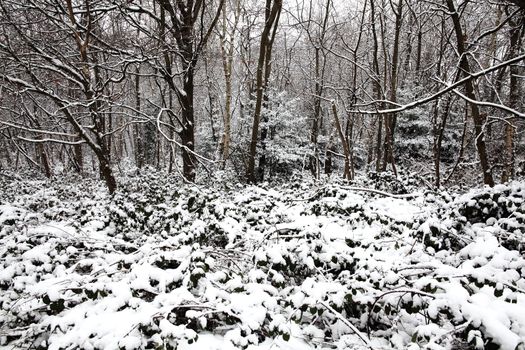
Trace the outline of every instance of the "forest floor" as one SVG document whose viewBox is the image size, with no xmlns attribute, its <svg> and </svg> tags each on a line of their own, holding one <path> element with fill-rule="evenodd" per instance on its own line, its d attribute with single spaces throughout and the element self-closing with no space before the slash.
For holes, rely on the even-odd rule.
<svg viewBox="0 0 525 350">
<path fill-rule="evenodd" d="M 318 184 L 300 179 L 273 186 L 211 185 L 196 188 L 158 174 L 120 179 L 119 192 L 110 197 L 100 183 L 91 180 L 59 181 L 0 180 L 0 349 L 265 349 L 525 349 L 525 182 L 462 191 L 431 191 L 410 180 L 362 178 L 350 185 L 335 181 Z"/>
</svg>

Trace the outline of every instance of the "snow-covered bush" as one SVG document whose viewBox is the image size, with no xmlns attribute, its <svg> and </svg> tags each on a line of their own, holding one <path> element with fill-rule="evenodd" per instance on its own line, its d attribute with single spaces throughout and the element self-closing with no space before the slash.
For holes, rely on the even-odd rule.
<svg viewBox="0 0 525 350">
<path fill-rule="evenodd" d="M 0 205 L 0 346 L 48 349 L 247 349 L 268 348 L 409 349 L 496 348 L 512 350 L 522 349 L 525 332 L 525 260 L 523 256 L 524 183 L 480 189 L 464 194 L 422 192 L 410 177 L 390 181 L 388 177 L 356 180 L 356 187 L 409 194 L 390 197 L 379 191 L 357 191 L 345 184 L 328 183 L 318 187 L 302 179 L 279 187 L 231 185 L 230 189 L 188 186 L 161 174 L 125 179 L 118 193 L 110 198 L 96 182 L 64 183 L 19 182 L 10 183 Z"/>
<path fill-rule="evenodd" d="M 435 215 L 428 218 L 419 228 L 417 235 L 423 240 L 425 244 L 437 250 L 444 249 L 461 249 L 477 237 L 479 226 L 483 226 L 495 236 L 503 247 L 519 251 L 521 253 L 525 253 L 525 186 L 520 183 L 515 184 L 503 185 L 470 192 L 441 207 Z"/>
</svg>

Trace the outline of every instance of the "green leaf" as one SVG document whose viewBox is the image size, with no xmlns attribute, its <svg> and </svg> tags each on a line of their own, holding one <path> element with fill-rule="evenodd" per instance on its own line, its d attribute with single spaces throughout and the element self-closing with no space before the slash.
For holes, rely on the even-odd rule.
<svg viewBox="0 0 525 350">
<path fill-rule="evenodd" d="M 415 343 L 417 342 L 418 336 L 417 332 L 416 332 L 412 335 L 411 340 L 414 344 Z"/>
<path fill-rule="evenodd" d="M 88 290 L 87 289 L 84 291 L 86 295 L 89 299 L 95 300 L 96 299 L 98 295 L 98 291 L 94 291 Z"/>
<path fill-rule="evenodd" d="M 195 197 L 190 197 L 188 200 L 188 207 L 190 210 L 193 206 L 196 200 Z"/>
<path fill-rule="evenodd" d="M 50 309 L 56 314 L 60 313 L 62 311 L 65 309 L 64 303 L 64 299 L 60 299 L 51 303 L 50 304 Z"/>
</svg>

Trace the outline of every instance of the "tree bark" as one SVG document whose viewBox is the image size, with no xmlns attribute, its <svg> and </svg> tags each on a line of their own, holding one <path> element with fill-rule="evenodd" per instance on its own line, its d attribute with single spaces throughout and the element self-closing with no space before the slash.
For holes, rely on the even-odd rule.
<svg viewBox="0 0 525 350">
<path fill-rule="evenodd" d="M 351 174 L 350 167 L 350 150 L 349 145 L 344 133 L 338 116 L 337 109 L 335 102 L 332 102 L 332 111 L 334 118 L 336 128 L 343 148 L 344 156 L 344 167 L 343 178 L 347 180 L 352 180 Z"/>
<path fill-rule="evenodd" d="M 133 132 L 135 149 L 135 161 L 137 168 L 142 169 L 144 162 L 144 149 L 142 135 L 142 129 L 141 124 L 136 123 L 133 127 Z M 141 110 L 141 104 L 140 81 L 140 67 L 137 65 L 135 73 L 135 80 L 134 84 L 135 90 L 135 108 L 140 114 Z"/>
<path fill-rule="evenodd" d="M 515 176 L 515 162 L 514 145 L 515 131 L 514 118 L 509 118 L 505 124 L 504 137 L 503 170 L 501 180 L 503 182 L 508 182 Z M 518 20 L 510 22 L 511 28 L 509 33 L 510 35 L 510 58 L 515 56 L 520 52 L 521 43 L 525 30 L 525 15 L 522 13 Z M 511 108 L 516 109 L 520 107 L 520 97 L 522 96 L 518 77 L 520 74 L 520 69 L 519 65 L 515 64 L 510 66 L 509 92 L 508 103 Z"/>
<path fill-rule="evenodd" d="M 194 84 L 195 70 L 200 55 L 220 16 L 225 0 L 221 0 L 210 25 L 205 28 L 203 22 L 205 5 L 205 0 L 194 1 L 190 0 L 184 1 L 156 0 L 162 8 L 159 21 L 159 44 L 163 49 L 162 55 L 165 63 L 162 68 L 162 73 L 171 90 L 176 94 L 181 110 L 181 117 L 179 121 L 180 130 L 178 134 L 181 140 L 181 146 L 183 165 L 183 176 L 186 181 L 195 182 L 197 159 L 195 152 L 195 126 L 194 103 Z M 177 55 L 180 65 L 176 65 L 170 55 L 170 41 L 165 38 L 168 29 L 176 44 Z M 174 77 L 178 75 L 174 73 L 174 69 L 182 71 L 182 88 L 177 87 Z M 196 23 L 200 23 L 200 32 L 196 33 L 195 29 Z M 167 25 L 166 14 L 171 20 L 171 26 Z"/>
<path fill-rule="evenodd" d="M 253 120 L 251 138 L 249 152 L 248 165 L 246 175 L 247 183 L 256 183 L 255 164 L 259 130 L 264 92 L 264 71 L 268 57 L 268 53 L 270 42 L 270 30 L 275 26 L 274 32 L 277 28 L 278 20 L 282 7 L 282 0 L 274 0 L 272 5 L 272 0 L 266 0 L 265 23 L 261 38 L 259 53 L 256 82 L 256 102 Z"/>
<path fill-rule="evenodd" d="M 234 18 L 232 30 L 229 34 L 227 28 L 226 4 L 222 16 L 221 51 L 224 77 L 225 79 L 225 104 L 223 118 L 224 126 L 222 140 L 222 167 L 223 170 L 230 155 L 232 107 L 232 88 L 234 47 L 234 39 L 240 15 L 240 0 L 236 0 L 234 9 L 233 10 Z M 226 37 L 229 35 L 228 40 Z"/>
<path fill-rule="evenodd" d="M 396 17 L 392 59 L 390 87 L 390 101 L 395 103 L 397 100 L 397 86 L 398 74 L 399 56 L 400 36 L 403 13 L 403 0 L 399 0 L 395 11 L 395 19 Z M 397 114 L 390 114 L 385 117 L 385 129 L 384 156 L 382 170 L 385 171 L 389 162 L 394 173 L 397 177 L 397 172 L 395 164 L 394 151 L 394 139 Z"/>
<path fill-rule="evenodd" d="M 472 117 L 474 122 L 475 142 L 481 167 L 483 179 L 484 183 L 492 187 L 494 183 L 490 162 L 488 157 L 483 128 L 487 119 L 480 112 L 478 105 L 470 103 Z M 453 24 L 456 37 L 457 49 L 460 59 L 459 67 L 467 77 L 471 72 L 470 64 L 468 58 L 468 53 L 465 48 L 465 38 L 461 24 L 459 15 L 455 7 L 453 0 L 446 0 L 448 8 Z M 472 100 L 477 100 L 474 87 L 474 84 L 472 80 L 466 80 L 465 87 L 466 96 Z"/>
<path fill-rule="evenodd" d="M 380 76 L 379 60 L 378 55 L 379 47 L 376 28 L 375 21 L 376 21 L 375 8 L 375 0 L 370 0 L 371 12 L 371 22 L 373 41 L 373 59 L 372 63 L 374 75 L 373 89 L 375 97 L 378 101 L 382 99 L 382 92 Z M 381 144 L 382 140 L 383 116 L 379 115 L 377 117 L 377 131 L 376 135 L 374 152 L 376 156 L 376 160 L 375 169 L 376 172 L 380 171 L 381 167 Z M 381 107 L 381 105 L 377 107 Z"/>
</svg>

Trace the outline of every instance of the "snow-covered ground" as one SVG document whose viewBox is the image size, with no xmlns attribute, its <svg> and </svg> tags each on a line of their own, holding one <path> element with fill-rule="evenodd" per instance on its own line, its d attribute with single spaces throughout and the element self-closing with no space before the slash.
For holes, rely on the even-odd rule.
<svg viewBox="0 0 525 350">
<path fill-rule="evenodd" d="M 332 184 L 316 185 L 298 181 L 278 187 L 190 187 L 157 178 L 147 181 L 129 180 L 112 199 L 97 183 L 87 182 L 76 183 L 10 182 L 0 200 L 0 348 L 99 349 L 421 349 L 524 349 L 525 329 L 525 183 L 474 190 L 460 196 L 408 187 L 412 195 L 388 196 L 389 191 L 366 191 L 369 183 L 354 187 Z"/>
</svg>

